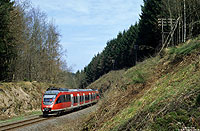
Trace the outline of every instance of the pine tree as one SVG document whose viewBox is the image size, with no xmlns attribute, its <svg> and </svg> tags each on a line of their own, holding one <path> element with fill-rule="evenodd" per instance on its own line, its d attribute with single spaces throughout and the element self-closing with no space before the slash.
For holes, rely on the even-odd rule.
<svg viewBox="0 0 200 131">
<path fill-rule="evenodd" d="M 142 6 L 142 13 L 140 17 L 139 25 L 138 30 L 139 30 L 138 35 L 137 44 L 140 45 L 141 48 L 143 48 L 139 55 L 142 57 L 154 54 L 156 50 L 157 47 L 159 46 L 161 38 L 161 32 L 158 26 L 157 22 L 159 17 L 162 13 L 161 6 L 161 0 L 144 0 L 144 6 Z"/>
<path fill-rule="evenodd" d="M 0 38 L 0 81 L 5 80 L 10 80 L 12 76 L 11 72 L 9 71 L 9 67 L 10 69 L 12 58 L 13 60 L 15 56 L 16 58 L 15 45 L 13 42 L 14 37 L 13 39 L 12 33 L 10 30 L 10 26 L 11 16 L 10 18 L 11 12 L 14 8 L 13 4 L 15 3 L 8 0 L 1 0 L 0 3 Z"/>
<path fill-rule="evenodd" d="M 84 68 L 84 71 L 82 71 L 84 75 L 81 76 L 83 76 L 79 83 L 80 83 L 80 87 L 83 88 L 87 86 L 89 84 L 98 79 L 98 78 L 112 70 L 116 70 L 129 67 L 134 65 L 134 50 L 133 48 L 137 37 L 138 29 L 138 24 L 136 23 L 135 25 L 130 27 L 127 31 L 119 32 L 119 35 L 118 33 L 117 38 L 115 38 L 107 42 L 107 45 L 101 54 L 97 54 L 97 55 L 93 57 L 92 61 Z M 79 72 L 77 72 L 77 75 L 79 75 Z"/>
</svg>

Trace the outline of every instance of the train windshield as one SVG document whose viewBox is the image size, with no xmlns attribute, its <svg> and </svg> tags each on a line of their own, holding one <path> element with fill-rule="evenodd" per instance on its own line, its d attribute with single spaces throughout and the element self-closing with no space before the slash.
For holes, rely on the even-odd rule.
<svg viewBox="0 0 200 131">
<path fill-rule="evenodd" d="M 56 95 L 45 94 L 43 97 L 43 100 L 44 104 L 51 104 L 55 101 Z"/>
</svg>

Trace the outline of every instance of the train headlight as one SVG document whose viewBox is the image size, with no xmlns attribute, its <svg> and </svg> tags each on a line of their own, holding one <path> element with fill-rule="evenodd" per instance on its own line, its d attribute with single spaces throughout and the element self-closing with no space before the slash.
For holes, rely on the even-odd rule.
<svg viewBox="0 0 200 131">
<path fill-rule="evenodd" d="M 51 110 L 51 108 L 44 108 L 45 113 L 46 112 L 50 112 Z"/>
</svg>

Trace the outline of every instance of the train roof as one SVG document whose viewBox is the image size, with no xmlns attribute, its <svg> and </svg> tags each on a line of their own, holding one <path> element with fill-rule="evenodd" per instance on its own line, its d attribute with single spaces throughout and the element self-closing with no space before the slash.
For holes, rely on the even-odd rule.
<svg viewBox="0 0 200 131">
<path fill-rule="evenodd" d="M 69 89 L 65 88 L 61 88 L 51 87 L 47 89 L 47 91 L 51 91 L 55 90 L 60 91 L 69 91 Z"/>
<path fill-rule="evenodd" d="M 48 90 L 43 94 L 47 95 L 51 95 L 56 94 L 56 95 L 61 92 L 57 90 Z"/>
<path fill-rule="evenodd" d="M 60 88 L 50 87 L 50 89 L 49 87 L 45 93 L 46 94 L 57 94 L 61 92 L 74 92 L 87 91 L 99 91 L 96 89 L 74 89 Z"/>
</svg>

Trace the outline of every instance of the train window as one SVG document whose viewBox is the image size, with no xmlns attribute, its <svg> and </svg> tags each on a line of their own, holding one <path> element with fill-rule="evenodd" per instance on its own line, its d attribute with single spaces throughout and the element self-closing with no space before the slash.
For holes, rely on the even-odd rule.
<svg viewBox="0 0 200 131">
<path fill-rule="evenodd" d="M 45 94 L 43 97 L 43 101 L 46 102 L 52 102 L 50 103 L 54 102 L 54 101 L 56 97 L 56 95 L 49 95 Z"/>
<path fill-rule="evenodd" d="M 78 103 L 78 101 L 77 96 L 74 96 L 74 103 Z"/>
<path fill-rule="evenodd" d="M 65 95 L 65 99 L 66 97 L 65 102 L 70 102 L 71 100 L 71 99 L 70 95 Z"/>
<path fill-rule="evenodd" d="M 65 102 L 65 97 L 66 96 L 62 95 L 60 96 L 59 96 L 56 102 L 56 104 Z"/>
<path fill-rule="evenodd" d="M 68 96 L 64 95 L 64 102 L 67 102 L 67 97 Z"/>
<path fill-rule="evenodd" d="M 85 101 L 84 100 L 83 96 L 81 96 L 82 100 L 81 98 L 81 102 Z"/>
<path fill-rule="evenodd" d="M 82 96 L 80 96 L 80 102 L 82 102 Z"/>
<path fill-rule="evenodd" d="M 60 96 L 61 100 L 61 104 L 62 103 L 66 100 L 65 99 L 64 95 L 62 95 Z"/>
<path fill-rule="evenodd" d="M 89 100 L 89 95 L 87 95 L 87 100 Z"/>
<path fill-rule="evenodd" d="M 56 104 L 61 103 L 60 97 L 59 96 L 56 102 Z"/>
</svg>

